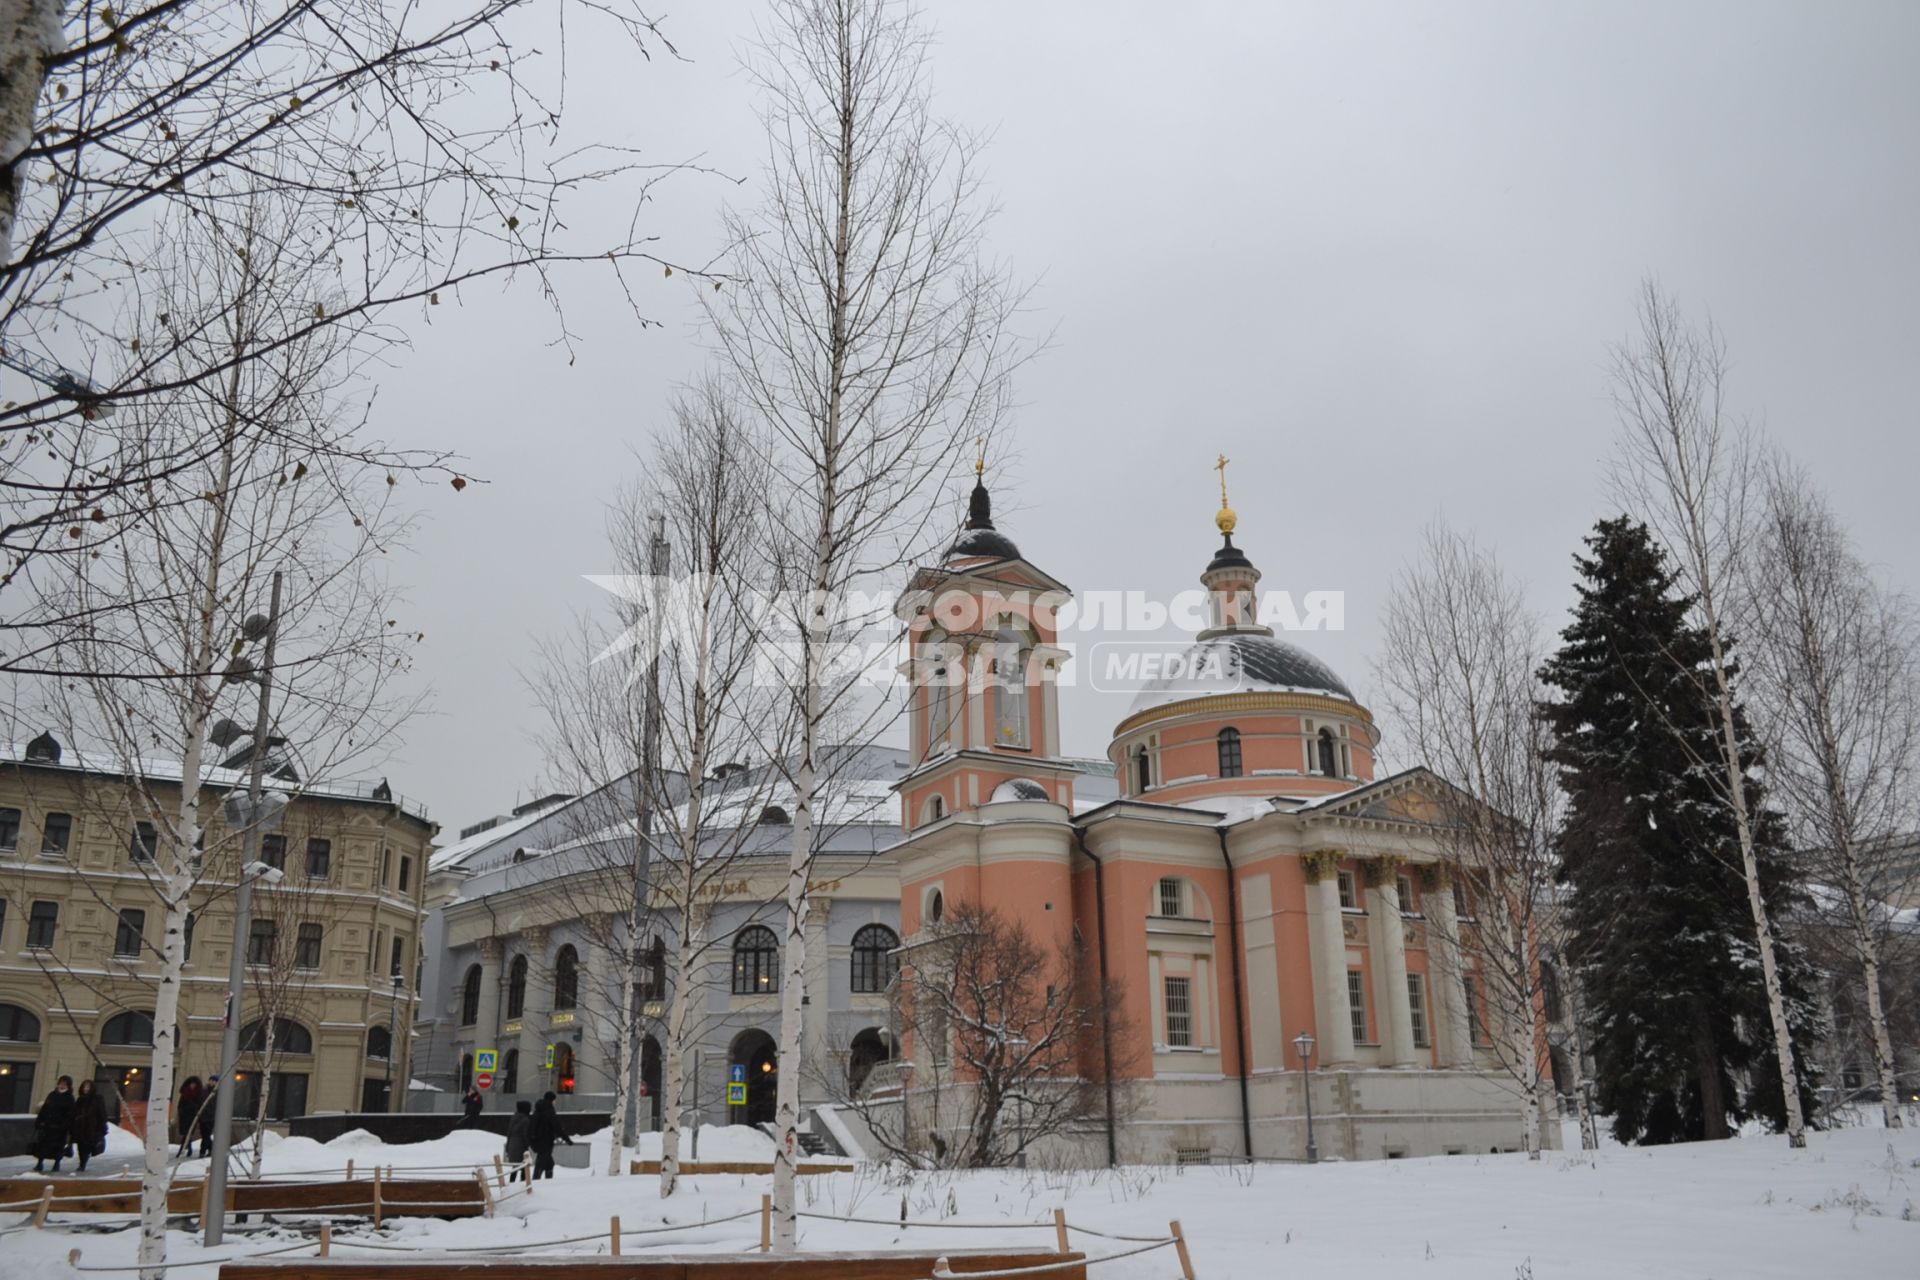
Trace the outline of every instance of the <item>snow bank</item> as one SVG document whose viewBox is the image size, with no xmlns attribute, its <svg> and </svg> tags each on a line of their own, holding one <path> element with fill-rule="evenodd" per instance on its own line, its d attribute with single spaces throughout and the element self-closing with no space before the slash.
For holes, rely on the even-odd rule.
<svg viewBox="0 0 1920 1280">
<path fill-rule="evenodd" d="M 1180 1219 L 1199 1275 L 1211 1280 L 1337 1275 L 1343 1280 L 1498 1280 L 1518 1276 L 1557 1280 L 1696 1280 L 1712 1276 L 1760 1280 L 1912 1278 L 1920 1203 L 1920 1131 L 1860 1129 L 1810 1134 L 1810 1150 L 1794 1153 L 1778 1135 L 1667 1147 L 1556 1152 L 1534 1163 L 1516 1154 L 1326 1164 L 920 1174 L 898 1181 L 876 1166 L 801 1180 L 801 1208 L 807 1213 L 897 1220 L 903 1201 L 911 1221 L 1002 1222 L 999 1231 L 866 1225 L 809 1217 L 800 1226 L 802 1248 L 812 1250 L 1052 1244 L 1051 1209 L 1063 1206 L 1071 1224 L 1110 1233 L 1149 1235 Z M 604 1239 L 549 1247 L 542 1242 L 604 1233 L 614 1214 L 628 1233 L 670 1224 L 685 1230 L 648 1239 L 675 1252 L 739 1252 L 756 1246 L 764 1176 L 716 1175 L 687 1178 L 676 1196 L 661 1202 L 656 1177 L 605 1177 L 603 1144 L 593 1170 L 569 1170 L 503 1202 L 494 1219 L 394 1221 L 377 1237 L 382 1244 L 425 1248 L 476 1247 L 531 1254 L 604 1251 Z M 6 1237 L 5 1280 L 71 1280 L 66 1251 L 79 1247 L 84 1267 L 126 1266 L 135 1258 L 136 1231 L 100 1235 L 28 1230 Z M 354 1149 L 399 1169 L 477 1155 L 492 1136 L 462 1132 L 428 1144 Z M 169 1258 L 177 1264 L 291 1243 L 301 1237 L 275 1228 L 208 1253 L 186 1231 L 169 1232 Z M 1170 1252 L 1153 1252 L 1100 1265 L 1096 1280 L 1162 1280 L 1178 1271 Z M 345 1147 L 286 1141 L 269 1152 L 270 1167 L 319 1152 L 344 1164 Z M 335 1255 L 389 1258 L 353 1250 L 351 1242 L 375 1237 L 369 1224 L 336 1226 Z M 707 1129 L 701 1156 L 745 1142 L 752 1130 Z M 212 1264 L 170 1269 L 169 1280 L 217 1280 Z M 1083 1234 L 1074 1243 L 1096 1256 L 1127 1246 Z M 20 1224 L 25 1215 L 0 1214 L 0 1230 Z"/>
</svg>

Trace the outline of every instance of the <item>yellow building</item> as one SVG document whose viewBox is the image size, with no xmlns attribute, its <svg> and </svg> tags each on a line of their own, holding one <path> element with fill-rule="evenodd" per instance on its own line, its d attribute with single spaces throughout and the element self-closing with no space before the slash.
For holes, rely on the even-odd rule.
<svg viewBox="0 0 1920 1280">
<path fill-rule="evenodd" d="M 0 1114 L 33 1112 L 59 1075 L 95 1079 L 108 1098 L 144 1104 L 152 1065 L 152 1023 L 165 913 L 155 873 L 156 829 L 139 815 L 177 803 L 179 782 L 158 762 L 144 765 L 145 783 L 131 781 L 118 763 L 83 755 L 44 735 L 25 747 L 0 747 Z M 385 1110 L 389 1078 L 399 1087 L 408 1079 L 407 1034 L 393 1054 L 392 1028 L 414 1022 L 426 861 L 436 828 L 419 808 L 393 795 L 385 783 L 301 786 L 274 779 L 291 800 L 273 834 L 263 837 L 259 856 L 284 874 L 253 894 L 237 1115 L 256 1114 L 263 1074 L 269 1077 L 266 1115 L 273 1120 L 322 1111 Z M 175 1080 L 217 1072 L 233 943 L 233 892 L 243 841 L 219 821 L 222 800 L 247 784 L 243 769 L 225 768 L 213 772 L 203 793 L 203 870 L 190 898 Z"/>
</svg>

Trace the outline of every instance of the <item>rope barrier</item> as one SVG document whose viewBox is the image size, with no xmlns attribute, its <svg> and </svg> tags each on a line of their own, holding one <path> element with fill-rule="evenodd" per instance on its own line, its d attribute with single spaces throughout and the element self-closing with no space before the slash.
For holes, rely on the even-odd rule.
<svg viewBox="0 0 1920 1280">
<path fill-rule="evenodd" d="M 518 1251 L 608 1239 L 612 1236 L 609 1231 L 551 1241 L 501 1243 L 484 1246 L 447 1247 L 417 1246 L 377 1243 L 334 1236 L 332 1242 L 334 1247 L 348 1246 L 379 1251 L 442 1254 L 489 1253 L 513 1250 Z M 730 1216 L 676 1225 L 670 1224 L 652 1228 L 634 1229 L 622 1226 L 621 1238 L 681 1232 L 726 1224 L 759 1216 L 758 1209 Z"/>
<path fill-rule="evenodd" d="M 893 1219 L 877 1219 L 805 1212 L 798 1212 L 796 1217 L 870 1225 L 901 1227 L 978 1229 L 1008 1230 L 1029 1228 L 1053 1230 L 1054 1223 L 980 1222 L 938 1221 L 933 1222 Z"/>
<path fill-rule="evenodd" d="M 72 1265 L 71 1270 L 92 1273 L 113 1273 L 140 1272 L 150 1270 L 170 1270 L 183 1267 L 208 1266 L 279 1255 L 310 1247 L 310 1242 L 304 1240 L 295 1244 L 276 1249 L 229 1255 L 217 1258 L 202 1258 L 145 1265 L 137 1263 L 123 1266 L 103 1265 Z"/>
<path fill-rule="evenodd" d="M 1121 1242 L 1139 1243 L 1168 1240 L 1172 1237 L 1145 1236 L 1127 1235 L 1100 1231 L 1092 1228 L 1082 1227 L 1069 1222 L 1065 1225 L 1069 1231 Z"/>
</svg>

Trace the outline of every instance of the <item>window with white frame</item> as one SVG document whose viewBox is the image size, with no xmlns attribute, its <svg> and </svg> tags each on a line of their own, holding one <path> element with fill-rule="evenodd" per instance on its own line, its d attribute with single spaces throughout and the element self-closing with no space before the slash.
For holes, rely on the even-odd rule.
<svg viewBox="0 0 1920 1280">
<path fill-rule="evenodd" d="M 1189 1047 L 1193 1045 L 1190 978 L 1169 976 L 1164 979 L 1166 1045 L 1170 1047 Z"/>
<path fill-rule="evenodd" d="M 1353 873 L 1345 870 L 1337 871 L 1337 883 L 1340 908 L 1346 910 L 1354 910 L 1358 908 L 1356 885 Z"/>
<path fill-rule="evenodd" d="M 1411 877 L 1400 874 L 1397 878 L 1396 885 L 1399 911 L 1405 915 L 1415 914 L 1415 902 L 1413 884 Z"/>
<path fill-rule="evenodd" d="M 1368 1024 L 1364 973 L 1359 970 L 1348 970 L 1347 981 L 1352 1038 L 1356 1044 L 1368 1042 Z"/>
<path fill-rule="evenodd" d="M 994 740 L 995 745 L 1024 748 L 1030 745 L 1029 695 L 1027 673 L 1033 646 L 1031 634 L 1023 626 L 1002 626 L 996 634 L 989 672 L 994 681 L 996 717 Z"/>
<path fill-rule="evenodd" d="M 1165 877 L 1158 881 L 1158 915 L 1162 917 L 1179 917 L 1183 915 L 1183 902 L 1182 883 L 1178 877 Z"/>
<path fill-rule="evenodd" d="M 1426 1005 L 1424 975 L 1410 972 L 1407 977 L 1410 1022 L 1413 1045 L 1418 1048 L 1428 1048 L 1430 1043 Z"/>
</svg>

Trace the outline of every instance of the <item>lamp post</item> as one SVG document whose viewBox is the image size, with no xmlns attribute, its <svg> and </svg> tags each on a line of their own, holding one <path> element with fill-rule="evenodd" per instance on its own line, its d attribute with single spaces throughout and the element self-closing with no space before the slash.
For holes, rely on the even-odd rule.
<svg viewBox="0 0 1920 1280">
<path fill-rule="evenodd" d="M 257 680 L 259 688 L 255 728 L 249 756 L 249 787 L 244 803 L 229 795 L 225 808 L 228 825 L 242 831 L 241 871 L 235 897 L 235 923 L 230 965 L 229 989 L 221 1058 L 222 1076 L 216 1098 L 215 1124 L 208 1176 L 207 1208 L 202 1226 L 206 1246 L 216 1246 L 222 1242 L 225 1219 L 225 1192 L 234 1105 L 250 919 L 251 891 L 256 878 L 274 884 L 285 878 L 283 872 L 259 860 L 262 835 L 278 822 L 286 798 L 278 793 L 270 803 L 263 789 L 270 735 L 272 683 L 282 583 L 282 572 L 274 571 L 268 615 L 249 615 L 241 626 L 247 641 L 264 642 L 263 661 L 257 669 L 237 655 L 227 671 L 226 680 Z"/>
<path fill-rule="evenodd" d="M 400 1108 L 396 1106 L 394 1091 L 394 1064 L 398 1051 L 397 1029 L 398 1015 L 405 981 L 400 973 L 393 973 L 392 978 L 392 998 L 390 1012 L 390 1033 L 386 1069 L 386 1086 L 388 1113 L 396 1113 Z"/>
<path fill-rule="evenodd" d="M 275 884 L 284 878 L 283 873 L 257 860 L 244 867 L 235 896 L 235 924 L 230 971 L 228 1000 L 221 1057 L 222 1076 L 216 1091 L 214 1131 L 208 1174 L 207 1210 L 203 1224 L 206 1245 L 218 1245 L 223 1237 L 225 1214 L 225 1192 L 236 1089 L 237 1062 L 246 958 L 245 948 L 250 928 L 251 892 L 256 879 Z"/>
<path fill-rule="evenodd" d="M 1312 1056 L 1316 1043 L 1315 1038 L 1310 1033 L 1304 1032 L 1292 1041 L 1302 1062 L 1306 1126 L 1306 1157 L 1308 1164 L 1317 1163 L 1318 1154 L 1313 1125 L 1311 1097 L 1312 1083 Z"/>
</svg>

